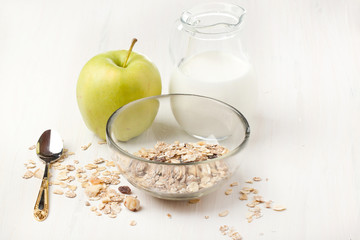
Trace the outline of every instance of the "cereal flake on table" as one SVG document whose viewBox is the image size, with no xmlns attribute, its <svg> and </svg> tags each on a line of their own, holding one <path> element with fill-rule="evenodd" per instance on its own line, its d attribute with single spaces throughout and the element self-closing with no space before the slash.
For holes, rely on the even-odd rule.
<svg viewBox="0 0 360 240">
<path fill-rule="evenodd" d="M 222 235 L 226 235 L 231 238 L 229 239 L 236 240 L 241 240 L 242 238 L 242 236 L 233 228 L 229 228 L 229 226 L 227 225 L 221 225 L 219 229 Z"/>
<path fill-rule="evenodd" d="M 81 149 L 84 151 L 88 149 L 92 144 L 91 142 L 86 145 L 81 146 Z"/>
<path fill-rule="evenodd" d="M 224 211 L 223 211 L 218 214 L 220 217 L 224 217 L 228 215 L 230 213 L 228 212 L 230 211 L 226 210 Z"/>
<path fill-rule="evenodd" d="M 263 180 L 259 177 L 253 177 L 253 181 L 260 181 Z"/>
<path fill-rule="evenodd" d="M 33 177 L 34 175 L 34 173 L 32 171 L 28 170 L 24 173 L 23 177 L 24 179 L 28 179 Z"/>
<path fill-rule="evenodd" d="M 36 149 L 36 145 L 32 145 L 27 149 L 32 150 Z"/>
<path fill-rule="evenodd" d="M 238 182 L 234 182 L 230 184 L 230 187 L 238 186 Z"/>
</svg>

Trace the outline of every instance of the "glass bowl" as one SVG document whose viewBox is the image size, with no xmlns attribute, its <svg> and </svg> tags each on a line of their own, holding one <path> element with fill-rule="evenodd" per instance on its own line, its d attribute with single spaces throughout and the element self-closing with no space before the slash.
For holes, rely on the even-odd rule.
<svg viewBox="0 0 360 240">
<path fill-rule="evenodd" d="M 173 200 L 187 200 L 201 197 L 217 189 L 226 182 L 237 169 L 241 160 L 238 154 L 249 138 L 250 128 L 246 118 L 235 108 L 221 101 L 208 97 L 186 94 L 169 94 L 140 99 L 123 106 L 114 112 L 107 122 L 106 134 L 111 156 L 124 177 L 134 186 L 149 193 L 158 198 Z M 173 143 L 177 141 L 182 144 L 193 143 L 197 146 L 206 143 L 219 145 L 228 148 L 227 153 L 203 161 L 191 162 L 165 162 L 143 158 L 133 153 L 153 148 L 158 142 Z"/>
</svg>

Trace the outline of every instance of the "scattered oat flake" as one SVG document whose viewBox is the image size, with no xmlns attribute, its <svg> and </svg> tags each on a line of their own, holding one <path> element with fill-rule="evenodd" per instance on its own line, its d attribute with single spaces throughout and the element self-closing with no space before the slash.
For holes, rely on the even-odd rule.
<svg viewBox="0 0 360 240">
<path fill-rule="evenodd" d="M 248 193 L 253 191 L 254 189 L 255 188 L 247 187 L 243 187 L 242 190 L 243 191 Z"/>
<path fill-rule="evenodd" d="M 230 184 L 230 187 L 238 186 L 238 182 L 234 182 Z"/>
<path fill-rule="evenodd" d="M 130 226 L 134 226 L 138 224 L 137 223 L 135 220 L 133 220 L 130 222 Z"/>
<path fill-rule="evenodd" d="M 28 169 L 32 169 L 36 167 L 36 164 L 27 164 L 26 168 Z"/>
<path fill-rule="evenodd" d="M 69 171 L 74 171 L 75 170 L 75 166 L 71 165 L 66 165 L 66 169 Z"/>
<path fill-rule="evenodd" d="M 29 170 L 25 172 L 23 176 L 24 179 L 28 179 L 34 176 L 34 173 L 31 171 Z"/>
<path fill-rule="evenodd" d="M 74 160 L 74 164 L 79 164 L 79 160 Z"/>
<path fill-rule="evenodd" d="M 73 191 L 67 191 L 66 193 L 65 191 L 65 196 L 69 198 L 73 198 L 76 197 L 76 193 Z"/>
<path fill-rule="evenodd" d="M 68 186 L 68 184 L 64 182 L 60 182 L 58 185 L 62 188 L 67 188 Z"/>
<path fill-rule="evenodd" d="M 114 161 L 110 161 L 106 163 L 106 166 L 111 167 L 115 167 L 115 165 Z"/>
<path fill-rule="evenodd" d="M 252 203 L 247 203 L 246 205 L 251 208 L 254 208 L 256 206 L 256 202 L 250 202 Z"/>
<path fill-rule="evenodd" d="M 228 189 L 225 191 L 225 195 L 230 195 L 232 193 L 232 189 Z"/>
<path fill-rule="evenodd" d="M 218 215 L 221 217 L 224 217 L 228 215 L 230 213 L 228 212 L 230 211 L 226 210 L 222 212 L 221 211 Z"/>
<path fill-rule="evenodd" d="M 190 204 L 195 204 L 201 201 L 199 200 L 201 199 L 192 199 L 187 202 Z"/>
<path fill-rule="evenodd" d="M 90 206 L 91 205 L 89 201 L 86 201 L 85 204 L 85 206 Z"/>
<path fill-rule="evenodd" d="M 94 162 L 96 164 L 100 164 L 105 162 L 105 159 L 101 158 L 97 158 L 99 159 L 95 159 Z"/>
<path fill-rule="evenodd" d="M 167 217 L 171 219 L 172 217 L 173 216 L 169 213 L 167 213 Z"/>
<path fill-rule="evenodd" d="M 206 216 L 203 218 L 208 219 L 209 219 L 209 216 Z"/>
<path fill-rule="evenodd" d="M 263 180 L 259 177 L 254 177 L 253 180 L 256 181 L 260 181 Z"/>
<path fill-rule="evenodd" d="M 257 195 L 253 197 L 254 201 L 261 203 L 264 203 L 264 200 L 262 196 Z"/>
<path fill-rule="evenodd" d="M 270 201 L 265 202 L 265 207 L 267 208 L 271 208 L 271 206 L 272 200 L 268 200 Z"/>
<path fill-rule="evenodd" d="M 282 211 L 286 210 L 286 207 L 285 207 L 281 205 L 275 205 L 274 207 L 273 205 L 273 210 L 278 211 Z"/>
<path fill-rule="evenodd" d="M 220 226 L 219 231 L 220 229 L 220 231 L 223 235 L 227 235 L 226 234 L 229 229 L 230 228 L 226 225 L 222 225 L 224 226 Z"/>
<path fill-rule="evenodd" d="M 240 198 L 238 199 L 243 200 L 248 200 L 248 198 L 247 194 L 244 193 L 240 193 Z"/>
<path fill-rule="evenodd" d="M 33 145 L 28 148 L 30 150 L 34 150 L 36 147 L 36 145 Z"/>
<path fill-rule="evenodd" d="M 108 143 L 105 141 L 107 140 L 100 140 L 102 141 L 98 141 L 99 146 L 100 145 Z"/>
<path fill-rule="evenodd" d="M 35 177 L 39 179 L 43 179 L 42 178 L 44 174 L 44 170 L 39 168 L 36 170 L 35 169 L 34 176 Z"/>
<path fill-rule="evenodd" d="M 91 205 L 90 210 L 94 212 L 97 211 L 97 207 L 96 206 L 92 206 Z"/>
<path fill-rule="evenodd" d="M 89 143 L 89 144 L 81 146 L 81 149 L 84 151 L 88 149 L 92 144 L 93 143 Z"/>
<path fill-rule="evenodd" d="M 102 213 L 97 211 L 94 213 L 98 216 L 101 216 L 102 214 Z"/>
<path fill-rule="evenodd" d="M 245 183 L 251 184 L 254 182 L 252 180 L 248 180 L 244 182 L 247 182 Z"/>
<path fill-rule="evenodd" d="M 71 190 L 74 191 L 78 188 L 77 187 L 76 185 L 70 185 L 66 186 Z"/>
<path fill-rule="evenodd" d="M 53 192 L 54 194 L 61 195 L 64 193 L 63 190 L 59 189 L 55 189 Z"/>
<path fill-rule="evenodd" d="M 90 170 L 92 170 L 98 168 L 98 166 L 94 164 L 90 164 L 92 163 L 85 165 L 85 169 Z"/>
</svg>

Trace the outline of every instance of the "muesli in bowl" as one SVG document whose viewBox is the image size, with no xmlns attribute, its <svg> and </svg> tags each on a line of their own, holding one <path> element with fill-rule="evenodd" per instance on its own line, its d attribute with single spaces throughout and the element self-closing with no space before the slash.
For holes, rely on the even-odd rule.
<svg viewBox="0 0 360 240">
<path fill-rule="evenodd" d="M 250 127 L 244 116 L 237 110 L 231 106 L 218 100 L 202 96 L 183 94 L 170 94 L 141 99 L 130 103 L 117 110 L 110 118 L 107 125 L 107 140 L 112 159 L 116 162 L 120 171 L 132 185 L 159 198 L 174 200 L 183 200 L 201 197 L 215 190 L 223 184 L 237 169 L 241 160 L 238 154 L 245 145 L 250 133 Z"/>
</svg>

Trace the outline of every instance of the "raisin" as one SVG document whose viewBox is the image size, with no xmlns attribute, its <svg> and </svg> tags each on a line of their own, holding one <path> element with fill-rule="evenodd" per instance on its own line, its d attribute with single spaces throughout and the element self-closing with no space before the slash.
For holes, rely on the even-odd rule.
<svg viewBox="0 0 360 240">
<path fill-rule="evenodd" d="M 216 154 L 212 154 L 214 155 L 210 155 L 209 154 L 208 159 L 213 159 L 219 156 Z"/>
<path fill-rule="evenodd" d="M 123 194 L 130 194 L 131 192 L 131 191 L 130 187 L 126 186 L 121 186 L 117 189 Z"/>
</svg>

